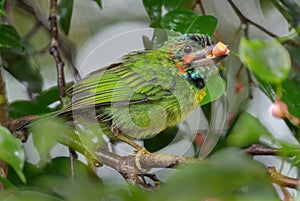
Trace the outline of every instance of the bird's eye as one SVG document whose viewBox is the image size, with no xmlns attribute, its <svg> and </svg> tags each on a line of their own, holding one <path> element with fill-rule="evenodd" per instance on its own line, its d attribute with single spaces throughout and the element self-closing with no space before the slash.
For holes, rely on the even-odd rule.
<svg viewBox="0 0 300 201">
<path fill-rule="evenodd" d="M 185 45 L 183 48 L 183 52 L 187 54 L 192 52 L 192 47 L 189 45 Z"/>
</svg>

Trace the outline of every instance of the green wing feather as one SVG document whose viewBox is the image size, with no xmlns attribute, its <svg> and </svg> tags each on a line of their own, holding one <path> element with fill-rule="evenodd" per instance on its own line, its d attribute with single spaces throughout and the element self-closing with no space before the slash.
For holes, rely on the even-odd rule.
<svg viewBox="0 0 300 201">
<path fill-rule="evenodd" d="M 92 73 L 84 79 L 77 83 L 68 90 L 68 95 L 70 99 L 70 103 L 63 109 L 61 113 L 69 112 L 72 110 L 81 109 L 87 107 L 102 106 L 114 104 L 133 104 L 151 101 L 159 100 L 172 94 L 172 89 L 175 85 L 175 81 L 172 77 L 177 74 L 175 70 L 173 73 L 173 68 L 169 68 L 170 63 L 160 63 L 163 55 L 153 51 L 145 52 L 137 52 L 127 55 L 122 63 L 113 64 L 107 68 L 98 70 Z"/>
</svg>

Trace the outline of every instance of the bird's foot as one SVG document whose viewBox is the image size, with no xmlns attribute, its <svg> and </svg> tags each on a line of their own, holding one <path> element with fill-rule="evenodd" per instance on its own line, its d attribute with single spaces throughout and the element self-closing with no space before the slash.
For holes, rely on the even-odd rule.
<svg viewBox="0 0 300 201">
<path fill-rule="evenodd" d="M 137 149 L 136 148 L 135 155 L 135 164 L 138 169 L 143 172 L 149 172 L 150 170 L 151 169 L 146 169 L 142 167 L 140 160 L 141 160 L 141 156 L 146 154 L 150 154 L 150 153 L 145 147 L 141 146 Z"/>
<path fill-rule="evenodd" d="M 118 139 L 124 142 L 129 145 L 135 149 L 134 153 L 136 154 L 140 152 L 141 153 L 145 154 L 149 153 L 151 153 L 147 151 L 146 148 L 141 145 L 140 145 L 133 141 L 122 135 L 115 135 Z"/>
<path fill-rule="evenodd" d="M 160 181 L 155 174 L 146 174 L 148 173 L 142 174 L 135 174 L 121 173 L 123 177 L 124 177 L 127 182 L 134 184 L 138 184 L 138 185 L 146 190 L 149 190 L 158 189 L 161 182 Z M 147 179 L 148 177 L 148 181 Z"/>
</svg>

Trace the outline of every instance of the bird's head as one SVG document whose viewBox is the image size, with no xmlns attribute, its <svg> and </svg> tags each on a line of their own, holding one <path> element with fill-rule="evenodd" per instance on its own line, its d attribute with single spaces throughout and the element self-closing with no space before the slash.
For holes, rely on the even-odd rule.
<svg viewBox="0 0 300 201">
<path fill-rule="evenodd" d="M 212 71 L 216 65 L 229 55 L 229 50 L 226 45 L 220 42 L 214 43 L 209 36 L 205 35 L 197 34 L 186 34 L 180 36 L 170 37 L 168 41 L 160 48 L 164 50 L 168 51 L 169 57 L 174 62 L 176 67 L 178 70 L 178 74 L 186 79 L 193 84 L 196 88 L 200 89 L 205 86 L 205 82 L 210 71 Z"/>
</svg>

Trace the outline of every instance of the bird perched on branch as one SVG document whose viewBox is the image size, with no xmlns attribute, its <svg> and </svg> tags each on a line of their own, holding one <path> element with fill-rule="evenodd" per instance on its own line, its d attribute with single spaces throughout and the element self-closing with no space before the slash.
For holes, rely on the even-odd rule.
<svg viewBox="0 0 300 201">
<path fill-rule="evenodd" d="M 160 47 L 156 49 L 132 52 L 124 56 L 121 62 L 113 64 L 105 68 L 96 71 L 78 82 L 68 90 L 68 103 L 57 115 L 72 120 L 76 123 L 89 122 L 92 124 L 96 123 L 102 133 L 107 135 L 124 141 L 138 149 L 141 148 L 129 139 L 132 138 L 139 139 L 148 138 L 181 121 L 198 106 L 206 95 L 206 83 L 210 76 L 216 64 L 226 58 L 229 53 L 229 49 L 221 42 L 215 44 L 208 35 L 190 34 L 181 35 L 172 36 Z"/>
</svg>

